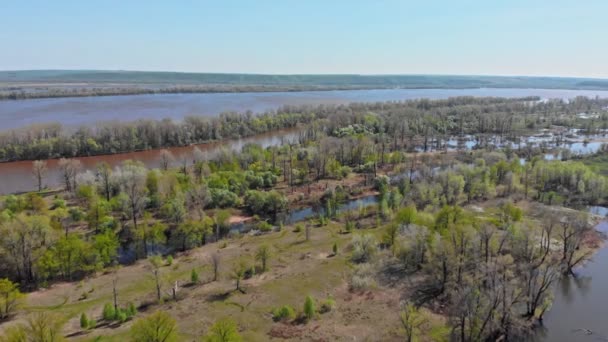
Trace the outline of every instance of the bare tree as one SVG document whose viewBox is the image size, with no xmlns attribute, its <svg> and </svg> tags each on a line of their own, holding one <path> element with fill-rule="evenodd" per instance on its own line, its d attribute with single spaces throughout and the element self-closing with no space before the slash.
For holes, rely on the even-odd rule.
<svg viewBox="0 0 608 342">
<path fill-rule="evenodd" d="M 135 163 L 127 160 L 122 167 L 118 176 L 118 180 L 121 186 L 123 192 L 127 195 L 129 211 L 133 221 L 134 229 L 137 229 L 137 219 L 141 213 L 145 205 L 147 198 L 147 193 L 146 182 L 147 172 L 144 166 L 139 163 Z"/>
<path fill-rule="evenodd" d="M 110 200 L 111 190 L 111 179 L 112 171 L 110 167 L 105 161 L 97 165 L 97 175 L 98 181 L 101 185 L 106 199 L 108 201 Z"/>
<path fill-rule="evenodd" d="M 174 160 L 174 156 L 173 155 L 169 150 L 164 149 L 160 151 L 160 163 L 161 169 L 166 171 L 170 165 Z"/>
<path fill-rule="evenodd" d="M 220 257 L 219 253 L 214 253 L 211 257 L 211 261 L 213 269 L 214 274 L 213 279 L 213 281 L 217 281 L 219 274 L 220 265 L 221 261 L 221 257 Z"/>
<path fill-rule="evenodd" d="M 61 158 L 58 163 L 58 165 L 61 171 L 61 177 L 63 182 L 65 186 L 65 190 L 69 192 L 75 190 L 76 184 L 76 176 L 82 167 L 81 162 L 76 159 L 71 159 Z"/>
<path fill-rule="evenodd" d="M 33 162 L 32 167 L 32 173 L 37 183 L 39 193 L 42 189 L 42 182 L 44 177 L 45 177 L 48 170 L 47 166 L 47 162 L 42 160 L 37 160 Z"/>
</svg>

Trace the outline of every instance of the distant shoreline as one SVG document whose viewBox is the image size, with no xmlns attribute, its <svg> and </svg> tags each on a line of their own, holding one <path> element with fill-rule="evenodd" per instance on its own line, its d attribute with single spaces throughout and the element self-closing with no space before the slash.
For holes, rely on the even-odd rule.
<svg viewBox="0 0 608 342">
<path fill-rule="evenodd" d="M 358 75 L 354 74 L 324 75 L 281 75 L 247 74 L 185 73 L 163 72 L 121 71 L 53 70 L 33 70 L 31 71 L 0 71 L 0 100 L 16 100 L 50 98 L 136 95 L 165 94 L 273 92 L 335 91 L 342 90 L 403 89 L 502 89 L 506 88 L 519 89 L 607 90 L 608 90 L 608 79 L 561 77 L 500 76 L 431 75 Z"/>
</svg>

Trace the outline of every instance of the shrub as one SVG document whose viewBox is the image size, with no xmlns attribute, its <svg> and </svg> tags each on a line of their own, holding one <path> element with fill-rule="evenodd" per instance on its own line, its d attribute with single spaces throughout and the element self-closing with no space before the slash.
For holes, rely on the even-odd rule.
<svg viewBox="0 0 608 342">
<path fill-rule="evenodd" d="M 359 291 L 363 290 L 368 289 L 375 286 L 374 274 L 374 270 L 372 265 L 368 263 L 364 263 L 356 267 L 354 272 L 351 278 L 350 285 L 351 290 Z"/>
<path fill-rule="evenodd" d="M 308 296 L 307 296 L 305 300 L 303 312 L 306 319 L 309 320 L 313 318 L 316 313 L 315 302 L 314 304 L 314 300 L 310 295 Z"/>
<path fill-rule="evenodd" d="M 242 338 L 238 332 L 238 328 L 235 322 L 231 318 L 217 320 L 210 329 L 208 335 L 202 341 L 209 342 L 241 342 Z"/>
<path fill-rule="evenodd" d="M 197 269 L 192 269 L 191 274 L 191 282 L 195 284 L 197 284 L 199 281 L 199 273 L 195 270 Z"/>
<path fill-rule="evenodd" d="M 296 226 L 295 226 L 293 231 L 297 233 L 301 232 L 303 229 L 303 228 L 302 224 L 296 224 Z"/>
<path fill-rule="evenodd" d="M 80 319 L 80 327 L 83 329 L 87 329 L 89 326 L 89 321 L 85 313 L 82 313 Z"/>
<path fill-rule="evenodd" d="M 321 303 L 319 310 L 320 313 L 326 313 L 331 311 L 335 306 L 335 301 L 332 297 L 328 297 L 326 300 Z"/>
<path fill-rule="evenodd" d="M 170 255 L 169 255 L 166 260 L 167 265 L 170 266 L 173 264 L 173 260 L 174 260 L 172 256 Z"/>
<path fill-rule="evenodd" d="M 116 311 L 116 320 L 122 323 L 123 322 L 127 321 L 128 317 L 129 318 L 126 311 L 121 309 L 118 309 L 117 313 Z"/>
<path fill-rule="evenodd" d="M 333 253 L 333 255 L 337 255 L 338 253 L 338 246 L 336 241 L 333 245 L 332 249 Z"/>
<path fill-rule="evenodd" d="M 376 240 L 373 235 L 369 234 L 363 234 L 361 235 L 357 235 L 353 237 L 352 242 L 353 250 L 351 260 L 357 263 L 361 263 L 369 261 L 375 255 L 377 247 L 376 244 Z"/>
<path fill-rule="evenodd" d="M 116 315 L 116 313 L 113 305 L 109 303 L 106 303 L 104 306 L 102 316 L 105 321 L 111 321 L 115 319 Z"/>
<path fill-rule="evenodd" d="M 290 320 L 295 318 L 295 311 L 293 308 L 288 305 L 284 305 L 284 306 L 277 308 L 274 309 L 272 313 L 273 317 L 274 320 L 277 321 Z"/>
<path fill-rule="evenodd" d="M 269 223 L 266 221 L 262 221 L 257 224 L 257 229 L 261 231 L 262 232 L 269 232 L 272 230 L 273 226 Z"/>
<path fill-rule="evenodd" d="M 137 313 L 137 309 L 133 303 L 131 302 L 129 302 L 127 306 L 127 307 L 126 311 L 128 316 L 131 317 L 135 316 Z"/>
</svg>

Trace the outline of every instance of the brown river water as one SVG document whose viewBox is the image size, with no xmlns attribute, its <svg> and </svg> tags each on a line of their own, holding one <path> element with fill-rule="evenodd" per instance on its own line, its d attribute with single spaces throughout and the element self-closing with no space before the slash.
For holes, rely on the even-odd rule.
<svg viewBox="0 0 608 342">
<path fill-rule="evenodd" d="M 189 166 L 193 160 L 193 153 L 195 146 L 211 158 L 221 150 L 225 148 L 235 151 L 240 151 L 243 146 L 250 143 L 258 144 L 263 147 L 274 146 L 293 141 L 298 138 L 298 130 L 283 130 L 244 138 L 182 147 L 168 148 L 174 156 L 173 166 L 180 165 L 185 158 Z M 32 161 L 21 161 L 17 162 L 0 163 L 0 194 L 30 191 L 36 188 L 36 184 L 32 172 Z M 160 164 L 160 150 L 148 150 L 144 151 L 108 155 L 74 158 L 80 160 L 83 167 L 82 171 L 89 170 L 94 171 L 98 163 L 105 162 L 114 167 L 126 160 L 135 160 L 140 161 L 150 168 L 158 168 Z M 60 172 L 58 166 L 58 159 L 51 159 L 46 162 L 48 171 L 42 185 L 53 189 L 61 185 Z"/>
</svg>

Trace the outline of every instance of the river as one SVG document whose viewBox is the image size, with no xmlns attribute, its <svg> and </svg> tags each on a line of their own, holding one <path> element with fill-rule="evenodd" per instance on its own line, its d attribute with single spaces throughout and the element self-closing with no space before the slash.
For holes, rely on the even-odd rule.
<svg viewBox="0 0 608 342">
<path fill-rule="evenodd" d="M 225 148 L 235 151 L 240 151 L 244 145 L 251 143 L 257 144 L 265 148 L 269 146 L 275 146 L 294 141 L 298 138 L 298 130 L 282 130 L 240 139 L 236 139 L 182 147 L 169 148 L 175 158 L 170 166 L 177 166 L 185 159 L 190 166 L 194 158 L 193 153 L 195 147 L 199 148 L 210 159 L 221 150 Z M 35 188 L 35 182 L 32 173 L 32 161 L 0 163 L 0 194 L 30 191 Z M 158 168 L 160 164 L 160 150 L 148 150 L 135 152 L 107 155 L 73 158 L 81 161 L 83 171 L 94 170 L 99 163 L 106 162 L 113 168 L 126 160 L 138 160 L 150 168 Z M 47 173 L 43 181 L 43 187 L 55 188 L 61 185 L 61 175 L 58 165 L 58 159 L 49 159 L 47 163 Z"/>
<path fill-rule="evenodd" d="M 536 336 L 531 340 L 535 342 L 546 341 L 554 342 L 589 341 L 608 341 L 608 301 L 607 297 L 608 285 L 608 248 L 602 247 L 594 255 L 592 260 L 577 270 L 577 278 L 570 277 L 561 279 L 554 290 L 554 301 L 552 306 L 545 316 L 543 324 L 536 332 Z M 608 233 L 608 221 L 602 221 L 595 227 L 599 232 Z M 593 207 L 590 212 L 604 216 L 608 213 L 608 209 L 601 207 Z"/>
<path fill-rule="evenodd" d="M 8 101 L 0 101 L 0 130 L 16 128 L 37 123 L 58 122 L 67 126 L 75 126 L 92 124 L 101 121 L 131 121 L 143 118 L 159 120 L 165 118 L 179 120 L 190 115 L 215 116 L 222 112 L 233 111 L 242 112 L 250 110 L 255 113 L 274 109 L 286 105 L 298 105 L 343 104 L 357 102 L 400 101 L 420 98 L 441 99 L 458 96 L 497 97 L 515 97 L 538 96 L 542 99 L 550 99 L 554 98 L 567 99 L 579 96 L 598 97 L 608 97 L 608 91 L 545 89 L 479 88 L 481 89 L 393 89 L 285 92 L 243 93 L 173 94 L 141 95 L 38 99 Z"/>
</svg>

